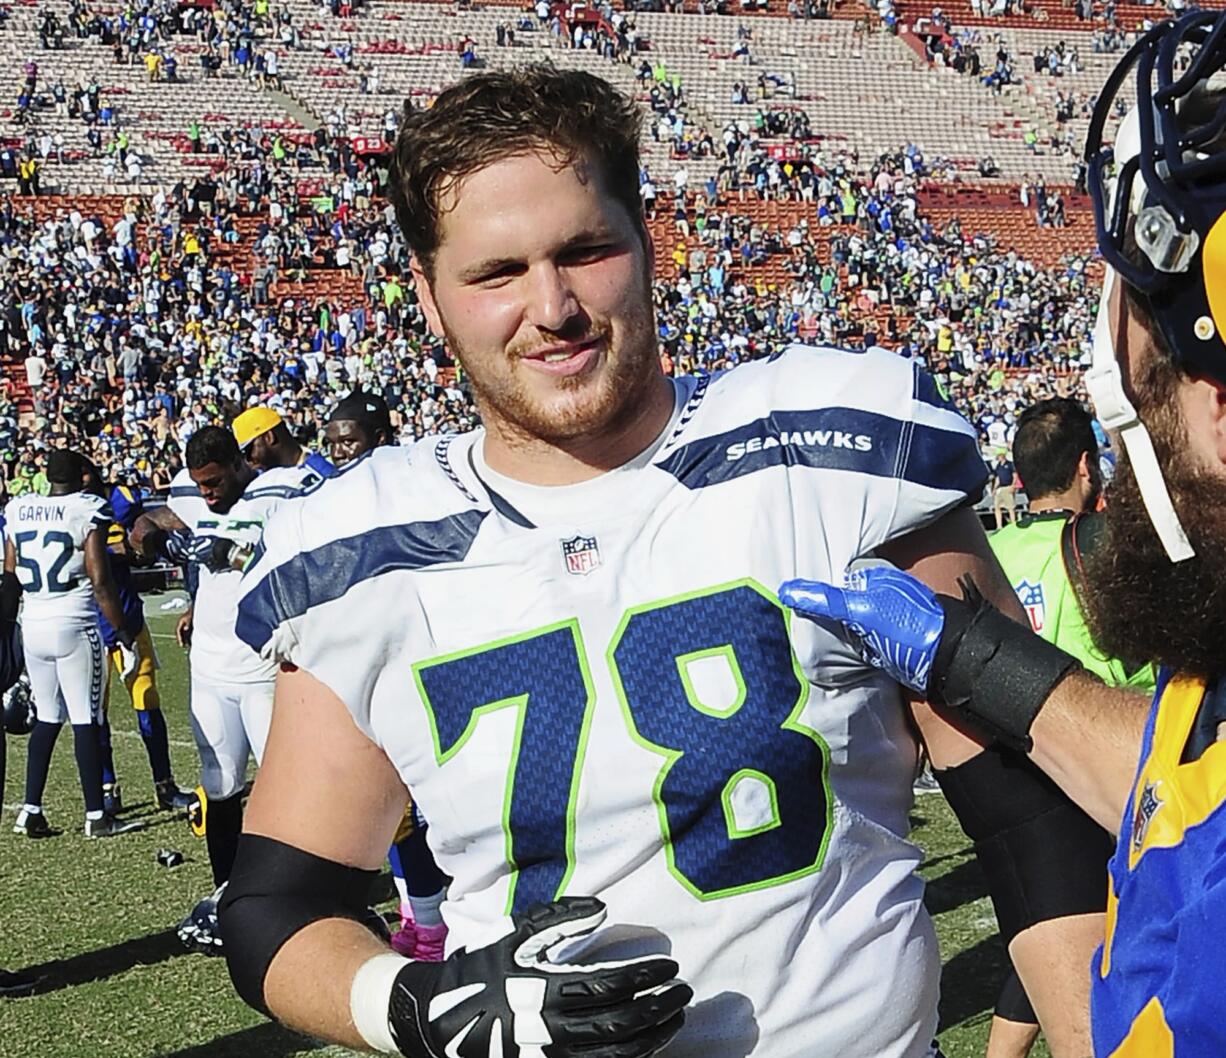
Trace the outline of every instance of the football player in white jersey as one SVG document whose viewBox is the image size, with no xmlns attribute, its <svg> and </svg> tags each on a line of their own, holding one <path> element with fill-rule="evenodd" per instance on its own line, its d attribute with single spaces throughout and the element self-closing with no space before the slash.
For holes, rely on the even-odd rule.
<svg viewBox="0 0 1226 1058">
<path fill-rule="evenodd" d="M 203 825 L 215 886 L 222 887 L 229 876 L 242 819 L 242 799 L 249 759 L 261 757 L 272 707 L 276 665 L 257 656 L 234 636 L 234 625 L 241 573 L 235 562 L 258 546 L 265 520 L 279 504 L 324 480 L 308 466 L 274 469 L 259 475 L 242 455 L 233 432 L 210 425 L 194 434 L 186 449 L 186 467 L 172 480 L 167 507 L 142 515 L 133 527 L 132 544 L 146 554 L 189 555 L 198 562 L 198 583 L 189 617 L 182 623 L 182 635 L 190 641 L 190 721 L 202 764 Z M 215 909 L 216 893 L 189 914 L 181 934 L 190 946 L 217 953 L 221 938 L 207 928 Z"/>
<path fill-rule="evenodd" d="M 117 641 L 125 654 L 135 661 L 131 634 L 123 630 L 122 611 L 106 554 L 106 534 L 112 516 L 104 499 L 82 490 L 87 483 L 86 470 L 79 454 L 60 448 L 47 456 L 50 496 L 28 494 L 10 501 L 5 510 L 7 534 L 4 569 L 18 576 L 25 600 L 23 626 L 24 649 L 37 715 L 28 748 L 25 800 L 13 829 L 34 838 L 53 833 L 41 806 L 52 754 L 65 718 L 72 723 L 75 753 L 85 805 L 85 836 L 104 837 L 136 829 L 138 824 L 122 823 L 103 812 L 102 760 L 95 727 L 101 716 L 107 661 L 97 622 L 98 610 L 120 631 Z"/>
<path fill-rule="evenodd" d="M 430 329 L 447 340 L 473 387 L 485 429 L 372 452 L 269 523 L 262 555 L 245 576 L 237 634 L 283 666 L 271 732 L 221 916 L 232 978 L 248 1003 L 309 1034 L 389 1053 L 467 1058 L 589 1056 L 921 1058 L 933 1052 L 939 961 L 906 824 L 918 747 L 898 686 L 867 667 L 840 628 L 790 619 L 774 592 L 797 569 L 842 571 L 853 558 L 876 551 L 948 591 L 965 572 L 1021 616 L 968 505 L 985 481 L 974 433 L 916 366 L 882 351 L 859 354 L 800 347 L 711 379 L 670 379 L 661 372 L 651 308 L 652 245 L 638 204 L 637 113 L 608 83 L 586 74 L 535 68 L 478 75 L 443 93 L 431 110 L 407 116 L 393 163 L 392 194 Z M 408 961 L 380 946 L 356 920 L 410 789 L 431 823 L 429 843 L 453 881 L 445 907 L 450 955 L 439 965 Z M 1045 1025 L 1065 1055 L 1085 1040 L 1084 969 L 1095 939 L 1059 934 L 1013 955 L 1042 1016 L 1065 1004 Z M 929 752 L 940 767 L 973 757 L 979 746 L 916 707 Z"/>
</svg>

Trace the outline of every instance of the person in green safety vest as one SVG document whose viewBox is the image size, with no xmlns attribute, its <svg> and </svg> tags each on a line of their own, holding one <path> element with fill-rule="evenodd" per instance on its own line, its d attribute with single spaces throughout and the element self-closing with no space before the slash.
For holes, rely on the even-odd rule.
<svg viewBox="0 0 1226 1058">
<path fill-rule="evenodd" d="M 1090 414 L 1076 401 L 1060 398 L 1041 401 L 1021 413 L 1013 443 L 1013 464 L 1029 499 L 1029 513 L 989 535 L 989 543 L 1026 611 L 1035 632 L 1072 655 L 1106 683 L 1153 694 L 1157 674 L 1151 664 L 1134 664 L 1105 655 L 1095 644 L 1086 623 L 1079 593 L 1088 590 L 1082 575 L 1082 558 L 1099 534 L 1103 516 L 1095 512 L 1102 489 L 1097 443 Z M 986 1058 L 1026 1058 L 1038 1034 L 1038 1023 L 1015 973 L 1005 981 L 993 1018 Z"/>
<path fill-rule="evenodd" d="M 1095 511 L 1102 485 L 1097 446 L 1089 413 L 1073 399 L 1057 398 L 1040 402 L 1023 412 L 1013 444 L 1014 465 L 1029 498 L 1029 513 L 989 536 L 989 541 L 1029 617 L 1034 631 L 1079 659 L 1085 667 L 1110 685 L 1129 687 L 1152 694 L 1156 676 L 1151 664 L 1134 664 L 1102 654 L 1091 637 L 1080 603 L 1082 557 L 1098 536 L 1101 518 Z"/>
</svg>

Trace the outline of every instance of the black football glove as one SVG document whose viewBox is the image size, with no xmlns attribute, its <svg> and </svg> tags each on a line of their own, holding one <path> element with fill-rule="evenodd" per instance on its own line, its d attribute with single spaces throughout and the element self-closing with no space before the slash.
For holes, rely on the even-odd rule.
<svg viewBox="0 0 1226 1058">
<path fill-rule="evenodd" d="M 653 956 L 589 965 L 549 963 L 548 952 L 563 943 L 593 932 L 605 919 L 605 904 L 592 897 L 567 897 L 551 903 L 535 905 L 513 919 L 515 931 L 492 944 L 469 952 L 462 949 L 440 963 L 409 962 L 397 975 L 390 1000 L 389 1025 L 400 1052 L 409 1058 L 576 1058 L 637 1058 L 657 1053 L 680 1030 L 693 989 L 675 979 L 679 966 L 671 959 Z"/>
</svg>

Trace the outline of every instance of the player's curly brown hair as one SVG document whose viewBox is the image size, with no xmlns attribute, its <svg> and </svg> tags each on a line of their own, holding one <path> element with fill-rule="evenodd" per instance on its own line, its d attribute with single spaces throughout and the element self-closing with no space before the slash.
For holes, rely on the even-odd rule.
<svg viewBox="0 0 1226 1058">
<path fill-rule="evenodd" d="M 440 240 L 441 200 L 466 176 L 509 156 L 543 149 L 568 162 L 582 156 L 597 167 L 610 194 L 624 206 L 641 234 L 644 230 L 639 189 L 640 112 L 633 102 L 604 79 L 584 72 L 536 64 L 520 68 L 485 72 L 471 76 L 441 93 L 429 110 L 406 109 L 389 171 L 388 192 L 399 225 L 424 274 L 430 278 Z"/>
</svg>

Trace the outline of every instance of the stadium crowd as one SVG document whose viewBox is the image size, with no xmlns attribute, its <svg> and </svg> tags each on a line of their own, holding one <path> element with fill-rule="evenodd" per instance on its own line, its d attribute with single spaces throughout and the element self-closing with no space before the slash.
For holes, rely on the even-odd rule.
<svg viewBox="0 0 1226 1058">
<path fill-rule="evenodd" d="M 278 138 L 244 131 L 216 136 L 223 169 L 143 199 L 132 197 L 114 221 L 64 206 L 39 223 L 30 202 L 7 197 L 0 209 L 0 233 L 6 265 L 0 358 L 28 382 L 34 412 L 19 422 L 15 393 L 4 398 L 0 442 L 10 494 L 38 487 L 42 450 L 67 443 L 82 448 L 114 479 L 156 490 L 166 488 L 194 431 L 257 403 L 276 407 L 306 443 L 317 443 L 329 407 L 355 387 L 385 396 L 400 439 L 465 429 L 475 415 L 444 347 L 428 336 L 409 274 L 407 249 L 379 193 L 386 171 L 355 156 L 325 132 L 292 152 Z M 690 189 L 682 160 L 664 191 L 643 171 L 644 201 L 664 237 L 676 240 L 654 290 L 663 356 L 676 374 L 714 372 L 798 341 L 887 347 L 926 361 L 982 432 L 986 450 L 1003 445 L 1017 408 L 1049 395 L 1078 395 L 1077 370 L 1086 355 L 1094 309 L 1089 256 L 1073 256 L 1057 269 L 1043 269 L 955 222 L 937 226 L 924 216 L 917 196 L 929 165 L 913 146 L 882 156 L 864 171 L 855 155 L 804 147 L 793 162 L 771 159 L 752 132 L 729 137 L 728 166 L 702 188 Z M 737 207 L 747 198 L 813 202 L 813 220 L 777 228 L 751 220 Z M 294 209 L 302 175 L 319 172 L 308 209 Z M 313 293 L 323 274 L 348 277 L 349 286 Z"/>
</svg>

